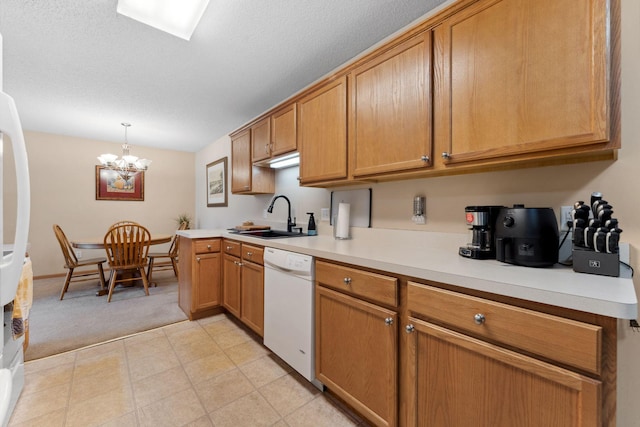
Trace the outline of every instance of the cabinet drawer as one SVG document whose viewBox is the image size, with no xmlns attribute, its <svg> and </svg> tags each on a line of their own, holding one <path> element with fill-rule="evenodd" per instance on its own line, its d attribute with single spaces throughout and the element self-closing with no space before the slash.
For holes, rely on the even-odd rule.
<svg viewBox="0 0 640 427">
<path fill-rule="evenodd" d="M 243 243 L 242 246 L 242 259 L 246 261 L 252 262 L 258 264 L 263 265 L 263 255 L 264 249 L 263 247 L 255 246 Z"/>
<path fill-rule="evenodd" d="M 203 239 L 199 240 L 195 240 L 194 246 L 195 248 L 195 253 L 201 254 L 202 253 L 211 253 L 220 251 L 220 239 Z"/>
<path fill-rule="evenodd" d="M 390 306 L 397 307 L 398 303 L 398 280 L 395 278 L 352 268 L 336 265 L 321 261 L 316 261 L 316 279 L 318 283 L 337 290 L 382 304 Z"/>
<path fill-rule="evenodd" d="M 236 241 L 228 240 L 225 239 L 223 242 L 223 252 L 234 256 L 240 257 L 241 255 L 241 243 Z"/>
<path fill-rule="evenodd" d="M 408 308 L 410 312 L 464 332 L 500 343 L 597 374 L 601 372 L 602 327 L 559 317 L 488 300 L 413 282 L 408 282 Z"/>
</svg>

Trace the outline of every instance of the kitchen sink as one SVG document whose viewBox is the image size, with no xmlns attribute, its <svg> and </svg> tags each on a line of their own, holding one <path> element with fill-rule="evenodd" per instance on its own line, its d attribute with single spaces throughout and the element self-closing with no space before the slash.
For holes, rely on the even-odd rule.
<svg viewBox="0 0 640 427">
<path fill-rule="evenodd" d="M 303 237 L 308 235 L 306 233 L 294 232 L 290 232 L 282 230 L 249 230 L 243 231 L 231 230 L 232 233 L 245 235 L 255 237 L 266 239 L 284 238 L 299 237 Z"/>
</svg>

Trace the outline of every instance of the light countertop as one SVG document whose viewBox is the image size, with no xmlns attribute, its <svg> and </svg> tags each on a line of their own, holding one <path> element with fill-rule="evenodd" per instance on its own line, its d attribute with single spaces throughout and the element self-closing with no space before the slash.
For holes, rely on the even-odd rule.
<svg viewBox="0 0 640 427">
<path fill-rule="evenodd" d="M 302 253 L 317 257 L 408 276 L 506 296 L 623 319 L 634 319 L 638 317 L 637 299 L 630 270 L 621 265 L 621 278 L 575 273 L 572 268 L 559 265 L 549 268 L 532 268 L 512 265 L 493 260 L 475 260 L 458 256 L 458 248 L 466 244 L 468 238 L 467 234 L 378 229 L 359 229 L 352 240 L 335 240 L 331 235 L 324 235 L 277 239 L 263 239 L 240 234 L 233 234 L 226 230 L 190 230 L 178 231 L 179 235 L 194 239 L 201 238 L 224 237 L 249 243 Z M 623 245 L 627 252 L 620 253 L 622 259 L 628 258 L 628 245 Z"/>
</svg>

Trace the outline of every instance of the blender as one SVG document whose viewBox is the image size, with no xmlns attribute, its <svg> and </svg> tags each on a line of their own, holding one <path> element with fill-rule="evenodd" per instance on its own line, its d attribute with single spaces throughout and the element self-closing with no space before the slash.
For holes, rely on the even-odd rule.
<svg viewBox="0 0 640 427">
<path fill-rule="evenodd" d="M 476 259 L 495 259 L 496 255 L 495 240 L 494 231 L 495 233 L 495 224 L 499 213 L 503 206 L 467 206 L 465 209 L 466 222 L 469 227 L 470 233 L 470 243 L 459 248 L 459 254 L 464 257 Z"/>
</svg>

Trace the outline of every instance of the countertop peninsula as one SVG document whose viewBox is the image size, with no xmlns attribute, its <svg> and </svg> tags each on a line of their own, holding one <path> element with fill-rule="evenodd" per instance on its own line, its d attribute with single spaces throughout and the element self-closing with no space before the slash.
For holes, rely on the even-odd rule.
<svg viewBox="0 0 640 427">
<path fill-rule="evenodd" d="M 534 268 L 511 265 L 494 260 L 475 260 L 458 256 L 458 248 L 466 244 L 468 234 L 379 229 L 359 229 L 352 240 L 336 240 L 330 235 L 323 235 L 273 239 L 264 239 L 233 233 L 223 229 L 178 230 L 177 234 L 191 239 L 221 237 L 306 254 L 316 257 L 394 273 L 421 279 L 449 284 L 465 288 L 623 319 L 636 319 L 638 315 L 637 298 L 630 269 L 621 265 L 621 276 L 617 278 L 573 272 L 572 268 L 557 264 L 550 268 Z M 621 259 L 628 259 L 628 244 L 621 246 Z"/>
</svg>

